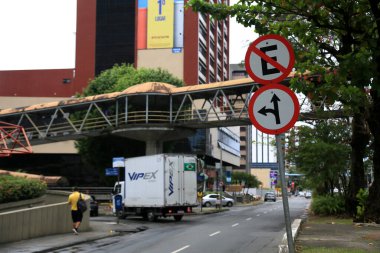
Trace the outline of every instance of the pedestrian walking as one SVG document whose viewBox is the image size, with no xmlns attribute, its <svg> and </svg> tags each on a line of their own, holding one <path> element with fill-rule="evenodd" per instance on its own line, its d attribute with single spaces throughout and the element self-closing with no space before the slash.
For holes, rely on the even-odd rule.
<svg viewBox="0 0 380 253">
<path fill-rule="evenodd" d="M 73 224 L 73 228 L 72 230 L 76 236 L 77 234 L 78 236 L 78 232 L 81 222 L 82 222 L 83 214 L 78 208 L 77 204 L 81 196 L 81 194 L 78 189 L 77 187 L 73 187 L 72 191 L 74 192 L 70 194 L 68 200 L 68 204 L 71 205 L 71 215 Z"/>
</svg>

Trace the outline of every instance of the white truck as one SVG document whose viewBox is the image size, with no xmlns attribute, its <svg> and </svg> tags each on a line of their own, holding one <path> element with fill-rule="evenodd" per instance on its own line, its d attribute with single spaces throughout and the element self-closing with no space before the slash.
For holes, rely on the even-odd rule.
<svg viewBox="0 0 380 253">
<path fill-rule="evenodd" d="M 139 215 L 150 221 L 154 221 L 159 217 L 164 217 L 173 216 L 176 221 L 180 221 L 184 215 L 192 212 L 192 208 L 197 206 L 197 179 L 196 175 L 197 171 L 197 159 L 195 155 L 172 154 L 160 154 L 156 155 L 146 156 L 125 159 L 125 181 L 115 182 L 114 193 L 122 196 L 122 210 L 120 216 Z M 115 202 L 113 204 L 115 213 Z"/>
</svg>

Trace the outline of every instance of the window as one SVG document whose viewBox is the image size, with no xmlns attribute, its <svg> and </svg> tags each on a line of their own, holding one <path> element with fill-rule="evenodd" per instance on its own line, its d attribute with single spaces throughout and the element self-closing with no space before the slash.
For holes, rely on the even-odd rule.
<svg viewBox="0 0 380 253">
<path fill-rule="evenodd" d="M 199 63 L 199 71 L 205 76 L 206 76 L 207 70 L 206 66 L 205 65 L 201 60 Z"/>
<path fill-rule="evenodd" d="M 213 73 L 210 73 L 210 83 L 214 83 L 216 81 L 215 76 Z"/>
<path fill-rule="evenodd" d="M 215 68 L 215 58 L 212 56 L 210 56 L 210 65 L 213 67 L 211 68 Z"/>
<path fill-rule="evenodd" d="M 205 26 L 201 23 L 199 23 L 200 29 L 199 31 L 201 35 L 205 38 L 207 38 L 207 30 Z"/>
<path fill-rule="evenodd" d="M 239 136 L 238 136 L 232 132 L 227 128 L 221 126 L 218 130 L 218 143 L 221 148 L 226 151 L 237 156 L 240 156 L 240 141 Z"/>
<path fill-rule="evenodd" d="M 203 56 L 207 55 L 207 51 L 206 47 L 203 43 L 203 42 L 200 41 L 199 46 L 199 51 Z"/>
<path fill-rule="evenodd" d="M 215 51 L 216 45 L 215 46 L 215 42 L 212 38 L 210 41 L 210 47 L 212 51 Z"/>
<path fill-rule="evenodd" d="M 210 30 L 212 34 L 215 34 L 215 26 L 213 22 L 211 22 L 210 25 Z"/>
</svg>

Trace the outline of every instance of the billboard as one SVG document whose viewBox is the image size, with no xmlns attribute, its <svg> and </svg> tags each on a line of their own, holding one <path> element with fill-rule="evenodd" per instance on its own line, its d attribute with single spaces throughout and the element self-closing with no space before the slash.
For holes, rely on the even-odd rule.
<svg viewBox="0 0 380 253">
<path fill-rule="evenodd" d="M 183 36 L 184 14 L 184 0 L 138 0 L 137 27 L 137 49 L 146 49 L 169 48 L 183 48 Z"/>
</svg>

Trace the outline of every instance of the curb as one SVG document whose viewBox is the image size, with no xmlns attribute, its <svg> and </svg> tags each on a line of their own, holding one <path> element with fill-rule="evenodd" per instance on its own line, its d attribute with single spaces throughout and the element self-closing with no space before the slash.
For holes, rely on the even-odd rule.
<svg viewBox="0 0 380 253">
<path fill-rule="evenodd" d="M 94 236 L 90 238 L 87 238 L 81 241 L 77 242 L 68 243 L 52 247 L 51 247 L 47 249 L 36 251 L 33 252 L 35 253 L 48 253 L 57 250 L 65 248 L 70 247 L 77 245 L 95 241 L 98 240 L 107 238 L 112 237 L 118 236 L 122 235 L 120 233 L 115 231 L 111 234 L 106 235 L 102 235 Z"/>
<path fill-rule="evenodd" d="M 296 237 L 299 231 L 300 227 L 302 223 L 302 219 L 295 219 L 292 224 L 291 226 L 292 232 L 292 236 L 293 242 L 295 241 L 295 237 Z M 287 240 L 287 234 L 285 233 L 282 240 L 280 245 L 278 246 L 279 248 L 279 253 L 287 253 L 289 252 Z"/>
</svg>

